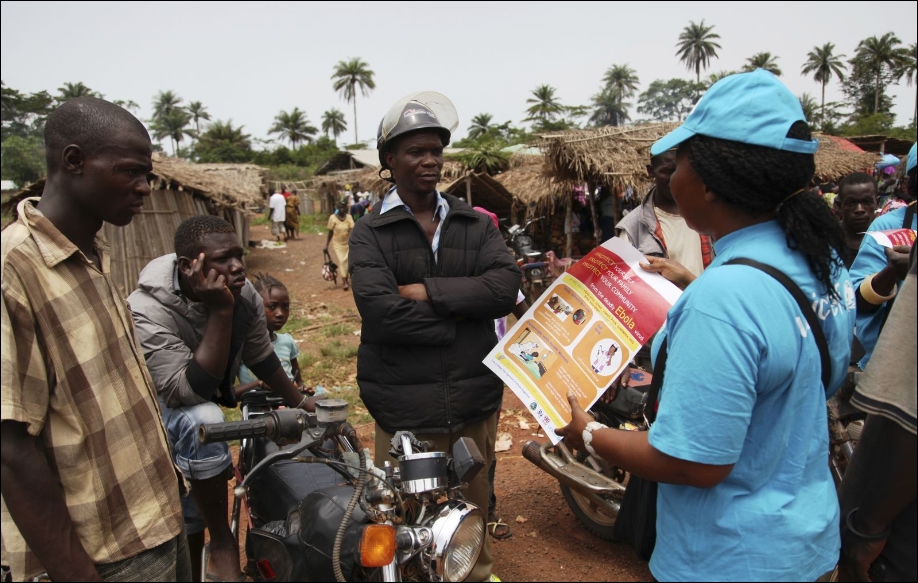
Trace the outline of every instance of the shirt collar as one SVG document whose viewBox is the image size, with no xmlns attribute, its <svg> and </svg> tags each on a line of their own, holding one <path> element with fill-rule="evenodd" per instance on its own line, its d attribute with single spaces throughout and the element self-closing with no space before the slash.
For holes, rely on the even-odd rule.
<svg viewBox="0 0 918 583">
<path fill-rule="evenodd" d="M 18 219 L 25 225 L 41 253 L 43 259 L 48 267 L 52 268 L 78 253 L 85 261 L 92 262 L 84 256 L 78 247 L 57 229 L 35 206 L 40 201 L 40 197 L 30 197 L 21 201 L 17 206 Z M 109 272 L 109 244 L 100 231 L 95 237 L 93 245 L 100 257 L 103 272 Z"/>
<path fill-rule="evenodd" d="M 395 208 L 402 207 L 413 215 L 411 209 L 403 202 L 398 193 L 396 187 L 392 187 L 384 197 L 380 210 L 380 216 Z M 449 212 L 450 208 L 448 203 L 438 190 L 435 190 L 436 196 L 436 209 L 434 215 L 435 220 L 438 216 L 442 222 Z"/>
</svg>

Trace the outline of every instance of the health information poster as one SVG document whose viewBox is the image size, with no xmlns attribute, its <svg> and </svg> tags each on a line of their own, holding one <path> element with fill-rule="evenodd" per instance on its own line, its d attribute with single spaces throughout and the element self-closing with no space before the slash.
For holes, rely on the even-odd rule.
<svg viewBox="0 0 918 583">
<path fill-rule="evenodd" d="M 682 292 L 660 275 L 645 272 L 637 263 L 646 261 L 642 254 L 622 239 L 613 238 L 592 251 L 555 280 L 530 309 L 506 334 L 484 361 L 514 392 L 526 406 L 554 444 L 560 440 L 553 429 L 564 426 L 570 421 L 570 410 L 567 398 L 568 391 L 572 391 L 584 409 L 588 409 L 620 374 L 636 353 L 662 326 L 669 309 Z"/>
</svg>

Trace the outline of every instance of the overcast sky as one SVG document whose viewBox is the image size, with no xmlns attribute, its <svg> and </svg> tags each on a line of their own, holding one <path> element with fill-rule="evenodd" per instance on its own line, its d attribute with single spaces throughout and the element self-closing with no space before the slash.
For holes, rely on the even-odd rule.
<svg viewBox="0 0 918 583">
<path fill-rule="evenodd" d="M 918 1 L 899 2 L 421 2 L 295 2 L 2 2 L 2 78 L 7 86 L 26 92 L 49 90 L 53 95 L 64 82 L 82 82 L 111 99 L 133 100 L 142 106 L 139 115 L 147 120 L 155 94 L 171 89 L 187 101 L 202 101 L 215 119 L 230 119 L 255 138 L 264 138 L 277 112 L 299 106 L 319 128 L 323 112 L 335 106 L 346 113 L 349 129 L 341 143 L 353 142 L 353 108 L 333 91 L 330 77 L 337 62 L 359 56 L 375 73 L 376 90 L 357 99 L 358 130 L 361 141 L 373 138 L 382 115 L 399 97 L 418 90 L 438 90 L 455 102 L 461 122 L 456 137 L 465 137 L 470 119 L 478 113 L 492 113 L 495 122 L 521 122 L 531 90 L 541 84 L 552 84 L 564 105 L 588 104 L 610 64 L 629 64 L 639 75 L 641 92 L 655 79 L 694 77 L 674 56 L 677 37 L 690 20 L 714 25 L 722 47 L 708 72 L 740 69 L 746 58 L 761 50 L 778 54 L 784 82 L 798 95 L 807 91 L 819 101 L 820 85 L 798 73 L 810 50 L 829 41 L 850 58 L 860 39 L 893 31 L 906 46 L 916 41 Z M 915 87 L 892 86 L 898 125 L 909 123 L 915 102 Z M 835 82 L 827 88 L 827 101 L 842 99 Z"/>
</svg>

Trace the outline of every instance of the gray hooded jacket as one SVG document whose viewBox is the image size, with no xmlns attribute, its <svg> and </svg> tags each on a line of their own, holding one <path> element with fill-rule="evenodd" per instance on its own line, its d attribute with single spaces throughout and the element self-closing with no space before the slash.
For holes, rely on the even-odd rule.
<svg viewBox="0 0 918 583">
<path fill-rule="evenodd" d="M 260 379 L 268 376 L 281 365 L 275 354 L 269 337 L 262 299 L 248 280 L 235 302 L 233 332 L 229 340 L 231 348 L 229 365 L 223 378 L 216 378 L 200 367 L 192 356 L 202 338 L 209 316 L 209 308 L 204 303 L 190 301 L 180 290 L 179 273 L 175 253 L 152 260 L 141 272 L 137 289 L 129 296 L 128 300 L 146 362 L 159 395 L 167 407 L 191 406 L 215 400 L 229 406 L 235 403 L 232 393 L 232 386 L 241 361 L 245 363 Z"/>
</svg>

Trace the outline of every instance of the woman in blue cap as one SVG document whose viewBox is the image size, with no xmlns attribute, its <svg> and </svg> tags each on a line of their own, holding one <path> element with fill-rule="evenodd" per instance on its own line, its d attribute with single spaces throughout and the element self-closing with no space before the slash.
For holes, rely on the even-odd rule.
<svg viewBox="0 0 918 583">
<path fill-rule="evenodd" d="M 772 74 L 761 70 L 727 77 L 712 86 L 683 125 L 653 145 L 652 155 L 677 146 L 676 168 L 670 187 L 681 214 L 692 228 L 715 239 L 716 258 L 675 303 L 654 343 L 655 368 L 666 362 L 655 422 L 649 432 L 618 431 L 596 423 L 572 400 L 572 423 L 559 431 L 572 445 L 592 452 L 641 477 L 659 482 L 655 548 L 649 565 L 656 580 L 814 581 L 835 567 L 840 546 L 838 501 L 828 466 L 827 397 L 834 394 L 846 374 L 854 321 L 854 292 L 839 257 L 845 238 L 827 206 L 806 188 L 814 172 L 814 154 L 818 145 L 812 138 L 798 99 Z M 783 285 L 767 273 L 748 265 L 724 264 L 736 258 L 747 258 L 778 268 L 799 287 L 814 310 L 830 351 L 825 365 L 800 305 Z"/>
</svg>

